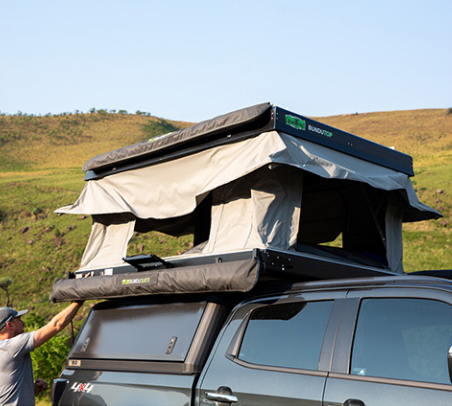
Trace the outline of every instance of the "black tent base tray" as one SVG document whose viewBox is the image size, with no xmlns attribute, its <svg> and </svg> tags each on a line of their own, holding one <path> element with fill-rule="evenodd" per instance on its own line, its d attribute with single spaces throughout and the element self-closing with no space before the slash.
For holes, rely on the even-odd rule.
<svg viewBox="0 0 452 406">
<path fill-rule="evenodd" d="M 163 259 L 156 256 L 143 254 L 131 257 L 125 258 L 125 265 L 86 270 L 78 270 L 71 277 L 79 278 L 90 277 L 101 277 L 127 273 L 142 272 L 172 268 L 180 268 L 198 266 L 208 266 L 213 267 L 217 264 L 228 262 L 246 261 L 255 258 L 259 263 L 259 272 L 260 278 L 267 277 L 294 280 L 311 280 L 330 279 L 371 276 L 382 276 L 395 275 L 391 271 L 382 268 L 361 264 L 341 258 L 337 259 L 299 252 L 267 248 L 263 249 L 249 249 L 223 253 L 186 255 L 182 255 Z"/>
</svg>

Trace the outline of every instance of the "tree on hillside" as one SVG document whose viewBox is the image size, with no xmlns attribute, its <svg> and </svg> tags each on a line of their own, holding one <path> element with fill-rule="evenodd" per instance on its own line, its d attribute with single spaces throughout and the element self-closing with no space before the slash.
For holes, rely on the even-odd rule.
<svg viewBox="0 0 452 406">
<path fill-rule="evenodd" d="M 12 304 L 10 299 L 10 295 L 8 289 L 11 284 L 12 284 L 12 280 L 11 279 L 7 277 L 2 277 L 4 278 L 0 278 L 0 288 L 2 289 L 6 292 L 7 298 L 6 306 L 11 308 Z"/>
</svg>

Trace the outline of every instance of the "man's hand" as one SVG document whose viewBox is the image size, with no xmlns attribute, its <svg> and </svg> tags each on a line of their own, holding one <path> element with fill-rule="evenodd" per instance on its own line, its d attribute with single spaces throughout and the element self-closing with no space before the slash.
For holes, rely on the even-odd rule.
<svg viewBox="0 0 452 406">
<path fill-rule="evenodd" d="M 37 378 L 35 382 L 35 395 L 39 393 L 48 389 L 48 385 L 46 381 L 40 378 Z"/>
</svg>

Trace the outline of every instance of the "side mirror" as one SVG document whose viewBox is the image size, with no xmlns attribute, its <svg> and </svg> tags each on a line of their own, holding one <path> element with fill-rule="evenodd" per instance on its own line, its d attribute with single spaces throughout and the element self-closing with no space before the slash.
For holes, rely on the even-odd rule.
<svg viewBox="0 0 452 406">
<path fill-rule="evenodd" d="M 449 349 L 448 354 L 448 360 L 447 358 L 448 364 L 448 368 L 450 381 L 452 384 L 452 345 Z"/>
</svg>

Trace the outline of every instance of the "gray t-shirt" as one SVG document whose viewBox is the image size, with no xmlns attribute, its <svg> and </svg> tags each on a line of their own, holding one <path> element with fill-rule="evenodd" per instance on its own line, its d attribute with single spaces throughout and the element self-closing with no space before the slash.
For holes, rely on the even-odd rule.
<svg viewBox="0 0 452 406">
<path fill-rule="evenodd" d="M 34 332 L 29 333 L 24 333 L 10 339 L 5 339 L 0 341 L 0 406 L 35 406 L 34 381 L 32 363 L 30 352 L 34 350 Z"/>
</svg>

